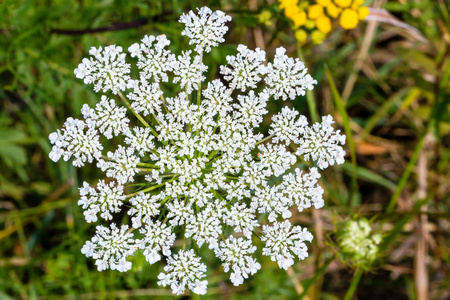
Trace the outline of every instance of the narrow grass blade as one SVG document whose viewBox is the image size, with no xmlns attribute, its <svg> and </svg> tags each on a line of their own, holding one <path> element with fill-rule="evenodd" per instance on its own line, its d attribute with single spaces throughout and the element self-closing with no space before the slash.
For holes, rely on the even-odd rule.
<svg viewBox="0 0 450 300">
<path fill-rule="evenodd" d="M 336 87 L 331 73 L 327 66 L 325 68 L 326 74 L 328 78 L 330 86 L 335 102 L 335 104 L 342 119 L 343 124 L 345 133 L 347 138 L 347 141 L 350 151 L 352 167 L 353 167 L 352 174 L 352 187 L 350 195 L 350 201 L 354 196 L 358 190 L 357 183 L 357 171 L 356 152 L 354 143 L 353 136 L 350 126 L 350 120 L 348 115 L 346 109 L 345 105 Z"/>
<path fill-rule="evenodd" d="M 313 91 L 307 90 L 306 91 L 306 99 L 312 122 L 314 123 L 319 121 L 318 111 L 317 110 L 316 103 Z M 302 52 L 300 43 L 298 41 L 297 44 L 297 55 L 300 59 L 300 60 L 304 62 L 304 57 Z"/>
<path fill-rule="evenodd" d="M 356 170 L 358 178 L 365 181 L 377 184 L 386 188 L 393 191 L 396 189 L 397 185 L 393 182 L 374 172 L 368 169 L 358 166 L 357 165 L 357 170 Z M 341 166 L 345 173 L 346 172 L 353 174 L 353 165 L 348 163 L 345 163 Z"/>
</svg>

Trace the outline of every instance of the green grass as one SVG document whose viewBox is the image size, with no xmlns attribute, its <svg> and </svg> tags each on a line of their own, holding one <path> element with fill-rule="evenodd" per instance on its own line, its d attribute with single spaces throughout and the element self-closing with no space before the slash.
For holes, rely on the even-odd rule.
<svg viewBox="0 0 450 300">
<path fill-rule="evenodd" d="M 429 299 L 444 299 L 449 297 L 447 289 L 450 284 L 450 234 L 448 224 L 450 213 L 450 58 L 450 16 L 445 0 L 397 1 L 386 2 L 384 7 L 402 21 L 419 30 L 427 42 L 423 42 L 407 31 L 389 24 L 381 24 L 373 36 L 362 69 L 356 71 L 357 79 L 348 99 L 344 102 L 341 96 L 355 64 L 367 26 L 364 22 L 352 31 L 336 30 L 321 45 L 297 44 L 288 21 L 274 2 L 258 1 L 259 11 L 248 11 L 247 2 L 231 1 L 205 1 L 201 3 L 233 12 L 233 19 L 226 45 L 207 58 L 206 64 L 212 66 L 223 62 L 239 42 L 255 48 L 253 28 L 262 28 L 266 50 L 271 58 L 276 47 L 285 46 L 290 56 L 301 57 L 318 84 L 314 91 L 291 102 L 269 104 L 269 109 L 275 113 L 285 104 L 295 107 L 313 122 L 330 113 L 347 136 L 347 163 L 326 171 L 321 180 L 325 190 L 325 206 L 316 217 L 310 210 L 294 214 L 292 222 L 312 229 L 315 238 L 310 247 L 310 258 L 295 264 L 290 272 L 286 272 L 260 253 L 256 255 L 263 268 L 242 286 L 233 287 L 218 260 L 204 246 L 201 251 L 208 268 L 209 292 L 200 299 L 351 299 L 418 299 L 418 280 L 424 276 L 415 270 L 418 263 L 426 263 Z M 165 33 L 172 42 L 171 47 L 177 52 L 188 47 L 187 42 L 178 37 L 182 28 L 176 21 L 181 13 L 200 5 L 193 1 L 122 1 L 4 0 L 0 5 L 0 85 L 0 299 L 175 299 L 171 291 L 156 284 L 162 264 L 148 265 L 141 254 L 133 256 L 133 269 L 126 274 L 110 271 L 98 272 L 90 259 L 81 254 L 82 244 L 93 235 L 94 228 L 85 222 L 78 200 L 78 188 L 84 181 L 93 182 L 103 175 L 93 165 L 78 170 L 69 163 L 54 163 L 48 157 L 51 147 L 47 135 L 60 127 L 67 117 L 80 117 L 81 105 L 97 103 L 99 96 L 74 76 L 73 71 L 91 46 L 120 45 L 126 48 L 146 34 Z M 340 259 L 336 235 L 341 222 L 361 216 L 369 218 L 373 231 L 383 234 L 379 257 L 367 273 L 353 268 L 350 263 Z M 414 246 L 422 228 L 428 230 L 426 262 L 415 260 L 421 250 Z M 272 26 L 259 25 L 257 15 L 263 7 L 271 11 L 275 22 Z M 125 25 L 134 24 L 128 29 L 91 32 L 87 29 Z M 211 66 L 207 76 L 214 77 L 219 71 Z M 419 216 L 426 216 L 426 225 L 418 226 Z M 82 30 L 71 34 L 66 30 Z"/>
</svg>

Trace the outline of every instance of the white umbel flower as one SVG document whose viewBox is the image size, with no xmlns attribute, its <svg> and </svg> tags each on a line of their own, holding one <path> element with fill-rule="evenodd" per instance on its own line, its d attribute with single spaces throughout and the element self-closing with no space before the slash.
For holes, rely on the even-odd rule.
<svg viewBox="0 0 450 300">
<path fill-rule="evenodd" d="M 107 139 L 112 139 L 113 137 L 123 133 L 125 134 L 129 132 L 129 120 L 126 116 L 126 108 L 117 106 L 114 100 L 110 99 L 103 95 L 100 102 L 96 105 L 95 109 L 91 109 L 87 104 L 84 104 L 81 111 L 85 119 L 87 124 L 91 127 L 98 128 L 99 132 L 103 134 Z"/>
<path fill-rule="evenodd" d="M 322 187 L 318 184 L 318 180 L 321 176 L 318 172 L 316 167 L 311 168 L 309 173 L 305 173 L 299 169 L 295 169 L 295 174 L 291 173 L 283 176 L 284 195 L 289 199 L 297 206 L 299 211 L 301 212 L 305 209 L 313 206 L 318 209 L 324 206 L 324 202 L 322 196 L 324 191 Z"/>
<path fill-rule="evenodd" d="M 159 212 L 160 202 L 165 198 L 165 194 L 163 193 L 155 195 L 147 194 L 149 193 L 140 192 L 129 200 L 132 206 L 128 213 L 131 217 L 132 223 L 132 228 L 138 228 L 142 226 L 142 223 L 151 223 L 151 217 L 159 215 L 160 211 Z"/>
<path fill-rule="evenodd" d="M 112 223 L 110 228 L 102 226 L 101 225 L 96 227 L 96 235 L 91 240 L 86 242 L 81 251 L 84 254 L 88 257 L 92 256 L 99 272 L 109 268 L 112 270 L 117 270 L 121 272 L 125 272 L 131 269 L 132 264 L 126 260 L 128 256 L 132 255 L 135 251 L 137 247 L 133 238 L 133 234 L 128 232 L 128 225 L 122 225 L 119 230 L 116 225 L 117 224 Z"/>
<path fill-rule="evenodd" d="M 139 232 L 143 235 L 142 239 L 136 241 L 137 246 L 141 249 L 144 249 L 144 255 L 148 263 L 153 264 L 161 260 L 160 252 L 165 256 L 171 256 L 171 251 L 170 249 L 174 243 L 176 238 L 175 234 L 172 232 L 173 228 L 164 223 L 157 221 L 154 222 L 149 219 L 145 222 L 144 226 L 139 229 Z"/>
<path fill-rule="evenodd" d="M 198 55 L 194 56 L 193 62 L 191 59 L 191 55 L 192 51 L 183 51 L 183 54 L 178 56 L 178 59 L 175 63 L 174 67 L 174 71 L 175 76 L 173 82 L 175 83 L 179 83 L 181 87 L 186 89 L 186 93 L 189 94 L 194 90 L 192 89 L 198 90 L 198 86 L 205 78 L 202 74 L 209 68 L 201 62 L 201 57 Z"/>
<path fill-rule="evenodd" d="M 305 89 L 312 90 L 317 82 L 308 74 L 304 63 L 297 58 L 296 59 L 290 58 L 285 54 L 286 48 L 281 47 L 277 48 L 273 63 L 268 63 L 267 68 L 267 75 L 265 79 L 267 86 L 268 93 L 274 96 L 275 100 L 281 98 L 285 100 L 289 99 L 294 100 L 297 96 L 301 96 L 305 95 Z"/>
<path fill-rule="evenodd" d="M 102 171 L 106 171 L 106 175 L 109 177 L 114 178 L 119 182 L 123 184 L 134 181 L 134 175 L 138 172 L 137 165 L 140 161 L 139 157 L 134 155 L 134 148 L 126 148 L 120 145 L 118 149 L 114 152 L 108 152 L 107 156 L 109 160 L 99 159 L 97 165 Z"/>
<path fill-rule="evenodd" d="M 218 70 L 226 82 L 217 79 L 207 82 L 205 76 L 208 67 L 202 62 L 205 54 L 224 41 L 225 25 L 231 18 L 222 12 L 203 7 L 198 13 L 190 12 L 181 16 L 180 22 L 186 24 L 183 33 L 195 47 L 195 51 L 187 49 L 177 56 L 168 49 L 170 43 L 166 36 L 147 36 L 128 48 L 129 55 L 134 58 L 139 74 L 137 78 L 129 78 L 130 69 L 121 48 L 113 46 L 91 50 L 92 60 L 85 59 L 76 71 L 77 76 L 94 85 L 96 89 L 120 94 L 113 99 L 103 96 L 95 107 L 83 106 L 82 113 L 87 121 L 69 118 L 62 129 L 51 134 L 49 138 L 53 146 L 50 157 L 54 161 L 73 158 L 75 167 L 96 160 L 98 166 L 112 181 L 100 181 L 95 189 L 83 182 L 80 201 L 87 222 L 121 220 L 131 225 L 105 227 L 99 226 L 93 239 L 85 244 L 82 253 L 94 257 L 98 270 L 113 269 L 125 271 L 132 267 L 126 258 L 139 248 L 149 264 L 167 260 L 167 264 L 159 277 L 159 285 L 171 287 L 174 293 L 180 294 L 187 289 L 192 293 L 205 294 L 207 286 L 205 278 L 206 267 L 194 252 L 205 245 L 222 261 L 225 272 L 229 272 L 231 281 L 236 287 L 262 267 L 252 255 L 257 250 L 251 239 L 259 238 L 266 242 L 263 252 L 284 269 L 308 255 L 305 242 L 313 238 L 307 231 L 283 219 L 289 219 L 295 206 L 301 211 L 312 206 L 319 208 L 323 206 L 323 189 L 319 184 L 319 169 L 343 162 L 345 137 L 333 129 L 333 119 L 328 115 L 319 123 L 308 126 L 307 118 L 294 109 L 286 107 L 273 116 L 268 135 L 264 134 L 263 120 L 267 120 L 269 102 L 275 99 L 292 100 L 313 88 L 316 82 L 308 73 L 303 62 L 288 57 L 284 48 L 278 48 L 274 60 L 265 66 L 266 52 L 239 45 L 235 54 L 227 57 L 227 66 L 211 67 L 212 73 Z M 306 170 L 296 159 L 313 160 L 319 167 Z M 103 157 L 101 140 L 116 147 Z M 272 224 L 259 229 L 265 218 Z M 176 239 L 185 241 L 181 251 Z"/>
<path fill-rule="evenodd" d="M 207 7 L 198 8 L 198 17 L 192 10 L 187 14 L 183 14 L 180 18 L 180 23 L 184 23 L 186 27 L 182 32 L 182 34 L 190 38 L 189 45 L 195 44 L 195 51 L 200 53 L 204 50 L 207 53 L 211 51 L 211 47 L 218 46 L 219 43 L 223 43 L 224 39 L 223 37 L 228 30 L 228 27 L 224 25 L 226 21 L 231 21 L 231 17 L 226 15 L 225 13 L 219 10 L 213 12 L 212 10 Z"/>
<path fill-rule="evenodd" d="M 308 127 L 299 142 L 299 147 L 296 152 L 296 155 L 303 155 L 305 160 L 315 160 L 320 169 L 324 169 L 331 165 L 344 163 L 345 152 L 341 145 L 345 144 L 346 135 L 340 135 L 340 130 L 335 131 L 333 127 L 330 125 L 334 123 L 332 116 L 322 116 L 322 123 L 314 123 L 312 127 Z"/>
<path fill-rule="evenodd" d="M 141 40 L 142 44 L 135 43 L 128 48 L 131 57 L 137 57 L 138 61 L 137 65 L 140 70 L 140 78 L 144 81 L 151 81 L 156 83 L 168 81 L 168 77 L 167 72 L 173 71 L 175 60 L 175 55 L 171 54 L 170 50 L 164 49 L 171 43 L 164 34 L 157 37 L 153 36 L 146 36 Z"/>
<path fill-rule="evenodd" d="M 115 94 L 126 89 L 127 82 L 130 78 L 129 74 L 130 72 L 130 64 L 126 63 L 125 60 L 126 54 L 122 52 L 122 47 L 113 45 L 111 45 L 102 50 L 102 46 L 98 48 L 92 47 L 89 52 L 92 57 L 89 59 L 85 57 L 75 70 L 74 72 L 77 78 L 84 79 L 84 84 L 94 84 L 94 91 L 98 93 L 101 89 L 104 93 L 110 90 Z"/>
<path fill-rule="evenodd" d="M 256 250 L 256 246 L 252 245 L 251 240 L 243 238 L 237 238 L 230 236 L 224 241 L 220 242 L 220 247 L 215 249 L 216 256 L 220 258 L 223 262 L 224 271 L 228 273 L 231 270 L 230 280 L 236 287 L 243 283 L 244 279 L 251 275 L 255 274 L 262 266 L 251 256 Z"/>
<path fill-rule="evenodd" d="M 163 94 L 159 87 L 159 83 L 153 83 L 149 84 L 146 80 L 134 80 L 129 82 L 128 86 L 134 90 L 127 95 L 131 102 L 131 106 L 136 113 L 141 113 L 145 116 L 152 114 L 156 114 L 161 112 L 161 102 L 160 98 Z"/>
<path fill-rule="evenodd" d="M 126 197 L 123 190 L 123 186 L 112 181 L 107 184 L 104 180 L 100 180 L 97 185 L 96 189 L 91 187 L 87 182 L 83 182 L 83 187 L 79 189 L 81 198 L 77 203 L 85 210 L 84 215 L 87 222 L 89 223 L 97 221 L 97 214 L 101 212 L 100 217 L 106 220 L 112 220 L 112 213 L 117 213 L 121 211 L 121 207 Z"/>
<path fill-rule="evenodd" d="M 304 228 L 302 230 L 301 226 L 292 226 L 290 222 L 287 220 L 281 223 L 274 223 L 273 226 L 265 225 L 263 227 L 263 235 L 261 236 L 261 240 L 266 242 L 263 251 L 263 255 L 270 256 L 271 260 L 277 262 L 280 268 L 287 270 L 291 266 L 293 265 L 295 256 L 302 260 L 308 257 L 307 247 L 305 241 L 311 242 L 313 238 L 312 234 Z"/>
<path fill-rule="evenodd" d="M 168 257 L 167 264 L 164 268 L 164 271 L 158 275 L 158 285 L 163 286 L 170 286 L 174 294 L 180 295 L 184 290 L 189 289 L 193 292 L 200 295 L 206 294 L 207 288 L 207 280 L 200 280 L 205 277 L 206 265 L 202 263 L 200 257 L 196 256 L 192 249 L 187 251 L 182 250 L 170 257 Z"/>
<path fill-rule="evenodd" d="M 56 162 L 63 156 L 64 161 L 68 161 L 72 157 L 74 158 L 73 163 L 74 166 L 79 167 L 84 166 L 85 161 L 92 163 L 94 159 L 98 159 L 102 155 L 101 151 L 103 147 L 100 143 L 98 133 L 96 129 L 89 126 L 83 121 L 69 117 L 64 124 L 62 129 L 52 133 L 49 136 L 50 143 L 54 145 L 49 155 L 50 159 Z"/>
<path fill-rule="evenodd" d="M 292 142 L 297 144 L 301 135 L 304 134 L 306 127 L 308 124 L 306 117 L 302 115 L 297 118 L 299 112 L 294 109 L 287 107 L 283 107 L 281 112 L 277 114 L 272 116 L 271 130 L 269 128 L 269 134 L 275 136 L 271 139 L 274 143 L 278 143 L 283 142 L 288 146 Z"/>
<path fill-rule="evenodd" d="M 228 66 L 221 66 L 220 72 L 228 82 L 229 80 L 231 89 L 239 89 L 243 92 L 248 88 L 256 88 L 258 83 L 261 79 L 261 75 L 266 74 L 266 66 L 262 64 L 266 60 L 265 51 L 258 48 L 254 51 L 249 49 L 244 45 L 240 44 L 237 49 L 239 53 L 235 56 L 227 56 L 226 59 L 228 63 Z"/>
</svg>

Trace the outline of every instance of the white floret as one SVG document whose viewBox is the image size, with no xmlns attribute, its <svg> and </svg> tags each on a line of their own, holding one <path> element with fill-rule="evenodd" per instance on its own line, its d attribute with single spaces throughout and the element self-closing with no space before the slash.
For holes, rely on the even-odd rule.
<svg viewBox="0 0 450 300">
<path fill-rule="evenodd" d="M 214 249 L 218 247 L 218 241 L 220 234 L 222 234 L 222 229 L 221 222 L 225 204 L 224 202 L 218 201 L 214 202 L 206 206 L 203 210 L 194 217 L 189 219 L 186 226 L 185 237 L 188 238 L 192 237 L 200 248 L 205 242 L 208 243 L 210 249 Z"/>
<path fill-rule="evenodd" d="M 252 241 L 244 238 L 236 238 L 233 236 L 229 236 L 225 241 L 221 241 L 219 247 L 215 249 L 216 256 L 224 262 L 223 264 L 224 270 L 227 274 L 231 269 L 230 280 L 235 286 L 239 286 L 250 275 L 254 275 L 262 266 L 251 256 L 256 250 L 256 246 L 252 245 Z"/>
<path fill-rule="evenodd" d="M 117 213 L 121 211 L 121 208 L 126 197 L 123 190 L 123 186 L 113 181 L 107 183 L 103 180 L 98 181 L 97 188 L 93 188 L 86 182 L 83 183 L 83 187 L 79 189 L 81 198 L 77 203 L 85 210 L 84 215 L 87 223 L 97 222 L 97 215 L 100 211 L 100 217 L 107 221 L 112 219 L 112 213 Z"/>
<path fill-rule="evenodd" d="M 157 37 L 150 35 L 151 36 L 146 36 L 142 39 L 140 44 L 136 43 L 127 48 L 132 58 L 137 56 L 138 60 L 137 66 L 140 70 L 140 77 L 142 81 L 146 81 L 158 83 L 161 82 L 168 82 L 168 77 L 167 72 L 172 72 L 175 64 L 175 55 L 171 53 L 169 49 L 164 49 L 171 43 L 164 34 Z"/>
<path fill-rule="evenodd" d="M 120 134 L 125 134 L 129 133 L 129 124 L 130 120 L 126 116 L 126 108 L 117 106 L 114 100 L 110 99 L 103 95 L 100 102 L 96 105 L 95 109 L 91 109 L 87 104 L 84 104 L 81 111 L 87 123 L 90 127 L 94 127 L 98 129 L 107 139 L 111 139 L 115 136 L 118 136 Z"/>
<path fill-rule="evenodd" d="M 106 92 L 110 90 L 115 94 L 126 89 L 127 82 L 130 78 L 129 74 L 130 72 L 130 65 L 125 60 L 126 54 L 122 52 L 122 47 L 113 45 L 106 47 L 102 51 L 102 47 L 97 48 L 93 47 L 90 49 L 89 53 L 92 57 L 83 59 L 82 61 L 74 71 L 77 78 L 84 79 L 84 84 L 94 84 L 94 91 L 97 92 L 101 91 Z"/>
<path fill-rule="evenodd" d="M 240 103 L 235 105 L 236 110 L 234 116 L 237 120 L 245 126 L 254 128 L 259 126 L 263 120 L 263 116 L 268 112 L 265 108 L 269 97 L 270 96 L 262 92 L 258 95 L 255 94 L 254 91 L 250 91 L 247 95 L 238 95 L 237 98 Z"/>
<path fill-rule="evenodd" d="M 207 71 L 208 67 L 202 63 L 200 55 L 195 55 L 192 62 L 191 55 L 192 51 L 188 51 L 183 51 L 182 55 L 179 55 L 177 60 L 174 65 L 174 75 L 173 83 L 179 83 L 180 87 L 185 89 L 187 94 L 191 94 L 194 89 L 198 90 L 200 83 L 207 78 L 202 74 Z"/>
<path fill-rule="evenodd" d="M 120 144 L 118 148 L 115 152 L 108 152 L 107 154 L 108 160 L 100 159 L 99 160 L 96 167 L 100 168 L 104 173 L 106 170 L 106 176 L 114 178 L 119 182 L 123 184 L 134 181 L 134 176 L 138 171 L 137 165 L 140 161 L 139 157 L 134 154 L 134 148 L 126 148 Z"/>
<path fill-rule="evenodd" d="M 141 157 L 155 148 L 155 144 L 153 143 L 154 137 L 151 132 L 150 128 L 134 127 L 132 131 L 127 132 L 124 142 L 129 145 L 129 147 L 134 149 Z"/>
<path fill-rule="evenodd" d="M 262 64 L 265 60 L 265 51 L 258 48 L 254 51 L 249 49 L 244 45 L 240 44 L 237 49 L 239 53 L 235 56 L 227 56 L 226 59 L 229 65 L 220 67 L 220 72 L 226 80 L 230 82 L 230 87 L 233 89 L 239 89 L 243 92 L 248 88 L 257 88 L 257 83 L 261 81 L 262 77 L 260 77 L 266 73 L 266 66 Z"/>
<path fill-rule="evenodd" d="M 303 155 L 304 159 L 317 161 L 317 164 L 320 169 L 324 169 L 335 164 L 343 164 L 344 162 L 345 151 L 341 145 L 345 144 L 346 135 L 340 135 L 340 130 L 335 131 L 333 127 L 331 126 L 334 122 L 332 117 L 330 115 L 322 117 L 322 122 L 313 124 L 313 127 L 305 127 L 305 132 L 299 143 L 299 147 L 295 154 L 300 156 Z"/>
<path fill-rule="evenodd" d="M 176 236 L 172 231 L 173 229 L 172 227 L 159 221 L 154 222 L 150 220 L 146 220 L 143 227 L 139 228 L 139 233 L 143 235 L 143 239 L 136 240 L 136 244 L 139 248 L 144 250 L 144 255 L 146 260 L 149 264 L 153 264 L 162 259 L 160 252 L 165 256 L 171 256 L 171 248 L 175 242 Z"/>
<path fill-rule="evenodd" d="M 316 167 L 311 168 L 309 173 L 305 173 L 299 169 L 295 169 L 295 173 L 290 173 L 283 176 L 283 180 L 282 184 L 284 187 L 284 193 L 285 197 L 291 200 L 298 208 L 300 212 L 307 208 L 313 206 L 318 209 L 324 206 L 324 202 L 322 196 L 324 191 L 322 187 L 318 184 L 318 180 L 321 176 L 318 172 Z"/>
<path fill-rule="evenodd" d="M 49 155 L 50 159 L 56 162 L 62 157 L 64 161 L 68 161 L 72 156 L 74 159 L 72 163 L 74 166 L 79 167 L 84 166 L 85 161 L 92 163 L 94 159 L 98 159 L 101 157 L 103 148 L 99 140 L 99 136 L 98 131 L 94 128 L 89 126 L 83 121 L 69 117 L 64 124 L 62 130 L 58 129 L 57 131 L 50 134 L 49 137 L 50 142 L 54 145 Z"/>
<path fill-rule="evenodd" d="M 153 195 L 146 193 L 140 192 L 129 200 L 132 206 L 128 212 L 131 217 L 132 223 L 132 228 L 138 228 L 142 226 L 142 223 L 151 223 L 152 217 L 159 215 L 160 211 L 159 212 L 160 203 L 165 197 L 164 193 Z"/>
<path fill-rule="evenodd" d="M 286 49 L 282 47 L 277 48 L 273 63 L 268 63 L 266 70 L 267 74 L 265 78 L 265 82 L 267 86 L 267 92 L 272 95 L 276 99 L 282 98 L 284 100 L 290 99 L 293 100 L 298 96 L 304 96 L 306 89 L 313 90 L 314 86 L 317 82 L 308 74 L 304 63 L 297 58 L 295 60 L 285 55 Z"/>
<path fill-rule="evenodd" d="M 212 47 L 218 46 L 219 43 L 223 43 L 224 39 L 223 37 L 228 30 L 228 27 L 224 25 L 226 21 L 231 21 L 231 17 L 226 15 L 225 13 L 219 10 L 213 11 L 207 7 L 198 8 L 198 16 L 192 10 L 187 14 L 183 14 L 180 18 L 179 22 L 184 23 L 186 27 L 182 32 L 182 34 L 190 38 L 189 44 L 196 44 L 195 51 L 199 53 L 203 51 L 210 52 Z"/>
<path fill-rule="evenodd" d="M 294 109 L 287 107 L 283 107 L 281 112 L 277 114 L 272 116 L 271 130 L 269 128 L 269 134 L 273 136 L 272 141 L 275 143 L 285 142 L 283 143 L 290 146 L 291 142 L 298 144 L 300 140 L 300 136 L 304 134 L 308 124 L 307 120 L 305 116 L 301 115 L 297 118 L 299 112 Z"/>
<path fill-rule="evenodd" d="M 263 227 L 263 235 L 261 236 L 261 240 L 266 242 L 263 251 L 263 255 L 269 256 L 272 261 L 276 261 L 280 268 L 287 270 L 291 266 L 293 265 L 295 256 L 302 260 L 308 257 L 307 247 L 305 241 L 311 242 L 313 238 L 312 234 L 300 226 L 292 226 L 290 222 L 287 220 L 281 223 L 275 222 L 273 226 L 265 225 Z"/>
<path fill-rule="evenodd" d="M 200 280 L 205 277 L 206 265 L 200 262 L 200 257 L 195 255 L 193 249 L 186 251 L 182 250 L 167 259 L 167 264 L 164 268 L 164 271 L 158 275 L 158 285 L 163 286 L 170 286 L 173 293 L 179 295 L 185 291 L 183 290 L 189 289 L 196 294 L 203 295 L 207 293 L 207 280 Z"/>
<path fill-rule="evenodd" d="M 254 228 L 260 226 L 256 219 L 256 215 L 254 209 L 250 208 L 244 203 L 238 204 L 240 203 L 235 203 L 227 214 L 224 218 L 227 225 L 232 226 L 235 232 L 242 232 L 246 238 L 251 239 L 252 233 Z"/>
<path fill-rule="evenodd" d="M 128 225 L 123 225 L 119 228 L 117 228 L 116 224 L 112 223 L 109 228 L 100 225 L 96 227 L 96 235 L 91 240 L 86 242 L 81 251 L 84 254 L 88 257 L 92 256 L 99 272 L 109 268 L 112 270 L 117 270 L 121 272 L 125 272 L 131 269 L 132 264 L 126 260 L 128 256 L 133 255 L 137 247 L 133 238 L 133 234 L 128 232 Z"/>
<path fill-rule="evenodd" d="M 128 87 L 133 89 L 132 92 L 127 95 L 128 98 L 131 102 L 131 106 L 136 113 L 141 113 L 145 116 L 152 114 L 156 114 L 161 112 L 161 108 L 163 104 L 160 98 L 163 94 L 159 87 L 159 83 L 153 83 L 149 84 L 146 80 L 133 80 L 128 83 Z"/>
</svg>

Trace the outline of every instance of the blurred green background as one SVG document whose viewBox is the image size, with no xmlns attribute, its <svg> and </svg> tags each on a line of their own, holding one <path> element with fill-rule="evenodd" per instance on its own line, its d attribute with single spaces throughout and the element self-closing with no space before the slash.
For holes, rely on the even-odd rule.
<svg viewBox="0 0 450 300">
<path fill-rule="evenodd" d="M 133 257 L 133 269 L 125 274 L 110 270 L 98 272 L 90 259 L 81 254 L 80 248 L 96 229 L 85 222 L 81 209 L 77 206 L 78 188 L 83 180 L 93 182 L 102 175 L 92 166 L 76 170 L 70 163 L 53 163 L 48 157 L 51 147 L 47 136 L 60 127 L 67 117 L 80 117 L 81 105 L 98 103 L 100 96 L 74 76 L 73 71 L 92 46 L 119 45 L 126 49 L 147 34 L 165 34 L 172 42 L 170 48 L 177 53 L 188 47 L 187 41 L 179 37 L 182 27 L 177 21 L 182 13 L 205 5 L 225 11 L 233 17 L 225 44 L 211 52 L 205 63 L 210 66 L 224 63 L 226 55 L 233 53 L 240 42 L 251 48 L 262 47 L 272 57 L 277 46 L 285 46 L 290 56 L 302 57 L 318 84 L 314 92 L 288 103 L 313 120 L 318 116 L 309 108 L 316 107 L 318 115 L 332 114 L 351 142 L 347 143 L 347 163 L 324 172 L 322 183 L 325 188 L 325 207 L 320 210 L 293 214 L 293 222 L 309 228 L 316 237 L 310 247 L 310 257 L 285 271 L 259 253 L 262 269 L 239 287 L 234 287 L 211 252 L 203 251 L 204 261 L 208 266 L 209 293 L 201 298 L 235 299 L 450 299 L 450 244 L 450 113 L 450 29 L 449 2 L 444 0 L 424 0 L 366 1 L 367 7 L 374 8 L 370 21 L 362 22 L 352 31 L 335 30 L 319 45 L 297 42 L 289 20 L 285 18 L 276 1 L 248 0 L 201 1 L 87 0 L 2 0 L 0 8 L 0 299 L 166 299 L 189 297 L 172 295 L 169 289 L 159 288 L 156 283 L 163 264 L 148 265 L 141 254 Z M 374 264 L 361 268 L 338 253 L 337 230 L 342 222 L 361 217 L 369 219 L 373 232 L 383 234 L 379 254 Z M 268 106 L 271 112 L 279 111 L 283 103 L 279 101 Z M 209 79 L 217 75 L 217 68 L 209 67 Z M 261 22 L 261 12 L 270 17 Z"/>
</svg>

